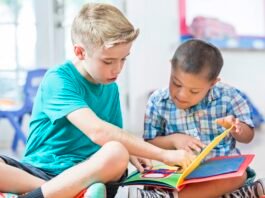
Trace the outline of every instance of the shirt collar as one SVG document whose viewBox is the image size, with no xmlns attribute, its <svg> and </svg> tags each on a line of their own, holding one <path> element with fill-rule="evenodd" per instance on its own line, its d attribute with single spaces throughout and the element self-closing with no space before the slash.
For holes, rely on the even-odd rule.
<svg viewBox="0 0 265 198">
<path fill-rule="evenodd" d="M 205 98 L 207 101 L 207 102 L 211 102 L 215 100 L 221 96 L 220 90 L 219 92 L 217 86 L 219 85 L 217 84 L 213 86 L 209 91 Z"/>
</svg>

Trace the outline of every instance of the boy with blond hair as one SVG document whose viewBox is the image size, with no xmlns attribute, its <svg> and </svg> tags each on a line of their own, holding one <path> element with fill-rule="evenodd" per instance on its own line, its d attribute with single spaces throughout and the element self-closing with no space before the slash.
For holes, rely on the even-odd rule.
<svg viewBox="0 0 265 198">
<path fill-rule="evenodd" d="M 241 154 L 236 147 L 236 141 L 243 143 L 248 143 L 253 139 L 254 133 L 250 110 L 245 100 L 237 89 L 219 82 L 219 74 L 223 65 L 223 59 L 220 51 L 213 45 L 201 40 L 192 39 L 185 42 L 178 47 L 171 61 L 171 73 L 170 77 L 169 88 L 158 90 L 151 95 L 148 102 L 145 118 L 145 128 L 144 139 L 149 142 L 164 149 L 184 149 L 192 153 L 198 153 L 226 128 L 234 126 L 229 135 L 222 140 L 205 159 L 219 156 L 234 155 Z M 265 194 L 264 179 L 258 180 L 253 183 L 255 176 L 255 172 L 248 168 L 244 175 L 239 177 L 199 183 L 189 185 L 179 192 L 169 192 L 157 189 L 151 190 L 138 190 L 139 196 L 145 198 L 161 197 L 198 198 L 219 197 L 224 195 L 224 197 L 253 198 L 257 198 Z"/>
<path fill-rule="evenodd" d="M 15 160 L 5 156 L 0 156 L 0 191 L 16 193 L 21 198 L 72 198 L 85 188 L 93 189 L 96 183 L 107 183 L 120 180 L 126 169 L 129 160 L 142 172 L 144 166 L 151 167 L 150 159 L 154 159 L 170 165 L 178 164 L 186 168 L 195 157 L 184 150 L 168 150 L 157 147 L 123 130 L 118 88 L 115 82 L 119 75 L 129 54 L 133 42 L 137 37 L 139 33 L 118 9 L 108 4 L 85 4 L 73 22 L 72 29 L 72 40 L 75 57 L 73 61 L 68 61 L 49 70 L 46 74 L 39 88 L 34 105 L 30 125 L 30 131 L 24 156 L 21 162 Z M 105 192 L 96 192 L 98 198 L 104 196 Z M 115 192 L 110 197 L 115 196 Z"/>
</svg>

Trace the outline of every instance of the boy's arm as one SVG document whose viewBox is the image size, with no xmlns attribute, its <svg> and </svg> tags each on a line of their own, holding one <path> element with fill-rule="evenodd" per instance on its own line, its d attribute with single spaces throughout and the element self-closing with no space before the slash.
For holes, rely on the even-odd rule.
<svg viewBox="0 0 265 198">
<path fill-rule="evenodd" d="M 151 140 L 148 140 L 148 142 L 150 142 L 152 144 L 165 149 L 183 149 L 189 152 L 195 152 L 193 151 L 200 152 L 205 146 L 201 141 L 194 137 L 184 134 L 176 133 L 178 134 L 173 134 L 165 136 L 159 136 Z"/>
<path fill-rule="evenodd" d="M 218 124 L 226 128 L 230 128 L 233 124 L 234 126 L 230 133 L 238 142 L 244 143 L 248 143 L 253 139 L 254 135 L 254 129 L 245 123 L 240 121 L 239 119 L 234 117 L 235 116 L 228 116 L 226 117 L 217 119 L 216 122 Z"/>
<path fill-rule="evenodd" d="M 254 137 L 254 129 L 251 127 L 250 127 L 246 124 L 242 122 L 239 122 L 238 127 L 236 128 L 240 128 L 238 130 L 234 132 L 232 130 L 232 133 L 231 133 L 234 138 L 239 142 L 244 143 L 250 143 Z"/>
<path fill-rule="evenodd" d="M 177 164 L 185 168 L 190 164 L 194 157 L 183 150 L 176 151 L 174 150 L 166 150 L 155 146 L 144 141 L 144 140 L 129 133 L 116 126 L 106 122 L 98 118 L 93 111 L 88 108 L 83 108 L 72 112 L 67 115 L 68 120 L 88 136 L 91 140 L 97 144 L 102 145 L 110 141 L 117 141 L 122 143 L 128 150 L 129 154 L 146 158 L 151 159 L 157 160 L 169 165 L 175 165 Z"/>
<path fill-rule="evenodd" d="M 169 135 L 167 136 L 159 136 L 151 140 L 145 140 L 148 142 L 154 145 L 164 149 L 177 149 L 172 140 L 172 139 L 174 135 Z"/>
<path fill-rule="evenodd" d="M 243 95 L 239 90 L 235 89 L 231 89 L 230 97 L 227 98 L 231 98 L 230 99 L 227 106 L 227 116 L 220 118 L 216 120 L 217 124 L 218 124 L 228 129 L 229 128 L 233 125 L 234 126 L 230 133 L 235 139 L 237 141 L 243 143 L 248 143 L 253 139 L 254 135 L 253 122 L 251 118 L 251 109 L 247 101 Z"/>
</svg>

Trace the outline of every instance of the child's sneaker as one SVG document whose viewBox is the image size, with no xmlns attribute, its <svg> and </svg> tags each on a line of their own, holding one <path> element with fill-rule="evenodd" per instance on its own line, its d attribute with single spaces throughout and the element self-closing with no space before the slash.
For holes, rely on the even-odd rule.
<svg viewBox="0 0 265 198">
<path fill-rule="evenodd" d="M 14 194 L 10 193 L 0 193 L 0 198 L 17 198 L 18 196 Z"/>
<path fill-rule="evenodd" d="M 84 198 L 106 198 L 106 188 L 104 184 L 102 183 L 95 183 L 90 186 L 89 187 L 86 191 L 84 195 Z"/>
<path fill-rule="evenodd" d="M 174 198 L 173 193 L 169 191 L 166 191 L 162 189 L 158 189 L 146 190 L 138 188 L 137 191 L 137 198 Z"/>
<path fill-rule="evenodd" d="M 260 179 L 249 185 L 246 185 L 236 190 L 229 194 L 222 196 L 224 198 L 259 198 L 265 195 L 265 178 L 261 179 Z"/>
</svg>

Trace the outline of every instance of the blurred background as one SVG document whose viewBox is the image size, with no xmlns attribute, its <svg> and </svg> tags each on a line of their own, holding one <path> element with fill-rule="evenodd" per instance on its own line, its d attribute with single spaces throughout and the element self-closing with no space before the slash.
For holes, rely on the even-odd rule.
<svg viewBox="0 0 265 198">
<path fill-rule="evenodd" d="M 0 109 L 11 109 L 14 105 L 18 110 L 25 102 L 25 87 L 28 71 L 43 68 L 48 69 L 73 57 L 73 52 L 70 39 L 70 29 L 73 18 L 82 5 L 87 2 L 99 2 L 110 3 L 121 9 L 134 25 L 140 29 L 140 34 L 134 44 L 124 70 L 118 80 L 120 89 L 123 115 L 125 128 L 135 134 L 141 136 L 143 129 L 143 121 L 146 102 L 149 94 L 154 90 L 168 85 L 170 66 L 170 60 L 176 48 L 182 41 L 194 37 L 207 40 L 220 48 L 224 57 L 224 65 L 221 75 L 222 81 L 237 87 L 245 94 L 255 109 L 256 127 L 256 135 L 254 141 L 247 145 L 240 145 L 244 153 L 254 153 L 256 156 L 252 165 L 256 170 L 259 177 L 265 177 L 264 161 L 262 153 L 265 147 L 265 129 L 263 125 L 263 116 L 265 112 L 265 32 L 265 0 L 140 0 L 104 0 L 100 1 L 80 0 L 0 0 Z M 15 153 L 12 149 L 15 127 L 0 112 L 0 136 L 0 153 L 6 153 L 20 158 L 23 153 L 24 145 L 20 140 Z M 26 116 L 21 120 L 22 132 L 27 136 L 30 112 L 25 112 Z"/>
</svg>

